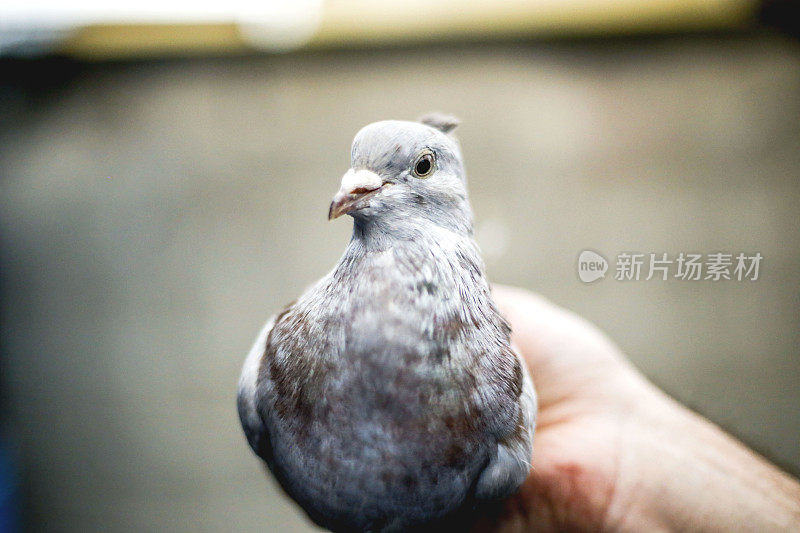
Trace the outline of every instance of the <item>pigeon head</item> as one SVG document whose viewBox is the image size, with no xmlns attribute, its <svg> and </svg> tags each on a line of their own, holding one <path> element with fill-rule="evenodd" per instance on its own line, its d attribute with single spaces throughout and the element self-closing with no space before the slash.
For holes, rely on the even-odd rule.
<svg viewBox="0 0 800 533">
<path fill-rule="evenodd" d="M 462 233 L 471 233 L 472 217 L 467 194 L 465 174 L 458 142 L 450 133 L 458 123 L 455 119 L 441 115 L 428 115 L 418 122 L 402 121 L 380 121 L 366 126 L 358 132 L 353 142 L 351 153 L 351 167 L 342 178 L 341 187 L 334 197 L 329 210 L 329 220 L 347 214 L 355 219 L 356 228 L 365 231 L 389 232 L 434 225 Z"/>
</svg>

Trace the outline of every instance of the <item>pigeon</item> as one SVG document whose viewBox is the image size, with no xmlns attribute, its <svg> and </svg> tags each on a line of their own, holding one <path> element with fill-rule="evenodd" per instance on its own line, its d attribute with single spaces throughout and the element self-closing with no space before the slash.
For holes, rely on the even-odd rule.
<svg viewBox="0 0 800 533">
<path fill-rule="evenodd" d="M 352 237 L 336 267 L 265 324 L 246 359 L 238 387 L 238 412 L 249 446 L 264 461 L 285 492 L 301 506 L 315 523 L 336 532 L 405 531 L 444 521 L 460 509 L 507 497 L 516 492 L 530 471 L 537 402 L 531 378 L 510 341 L 510 327 L 494 304 L 477 243 L 473 239 L 472 215 L 460 147 L 452 132 L 459 121 L 444 114 L 431 114 L 417 122 L 390 120 L 371 123 L 357 133 L 351 148 L 351 168 L 346 172 L 327 212 L 331 220 L 346 214 L 353 218 Z"/>
</svg>

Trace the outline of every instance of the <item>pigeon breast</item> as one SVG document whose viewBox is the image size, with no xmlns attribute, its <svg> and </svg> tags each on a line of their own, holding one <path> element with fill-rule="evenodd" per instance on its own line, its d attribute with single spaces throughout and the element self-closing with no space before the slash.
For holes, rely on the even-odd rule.
<svg viewBox="0 0 800 533">
<path fill-rule="evenodd" d="M 275 319 L 258 372 L 257 409 L 268 429 L 272 454 L 268 462 L 284 489 L 302 505 L 315 520 L 335 528 L 367 530 L 387 528 L 386 517 L 403 516 L 409 525 L 447 512 L 465 500 L 501 437 L 513 432 L 520 419 L 519 399 L 523 375 L 518 359 L 509 347 L 509 327 L 493 305 L 478 252 L 471 238 L 434 228 L 418 236 L 381 249 L 366 249 L 363 240 L 353 238 L 338 266 Z"/>
</svg>

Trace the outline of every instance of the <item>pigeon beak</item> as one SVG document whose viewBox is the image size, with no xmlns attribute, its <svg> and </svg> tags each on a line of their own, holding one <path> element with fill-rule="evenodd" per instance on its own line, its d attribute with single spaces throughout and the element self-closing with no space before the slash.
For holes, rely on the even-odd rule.
<svg viewBox="0 0 800 533">
<path fill-rule="evenodd" d="M 376 174 L 368 170 L 363 169 L 356 171 L 349 169 L 342 179 L 341 187 L 332 200 L 329 210 L 328 219 L 332 220 L 340 216 L 369 206 L 369 199 L 376 195 L 380 191 L 383 184 L 381 178 Z"/>
</svg>

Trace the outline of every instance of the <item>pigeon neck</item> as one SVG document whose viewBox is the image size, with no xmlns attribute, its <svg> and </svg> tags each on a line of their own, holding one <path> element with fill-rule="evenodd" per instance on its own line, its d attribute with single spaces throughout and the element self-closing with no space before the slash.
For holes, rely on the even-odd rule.
<svg viewBox="0 0 800 533">
<path fill-rule="evenodd" d="M 402 217 L 354 218 L 352 241 L 369 251 L 378 251 L 390 248 L 398 244 L 410 242 L 422 243 L 444 239 L 451 240 L 472 240 L 472 227 L 471 220 L 464 216 L 462 225 L 454 223 L 445 225 L 435 223 L 425 218 L 419 218 L 412 215 L 407 215 Z"/>
</svg>

